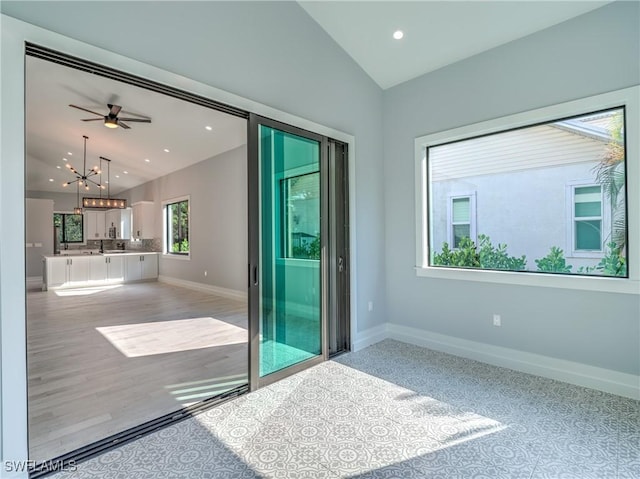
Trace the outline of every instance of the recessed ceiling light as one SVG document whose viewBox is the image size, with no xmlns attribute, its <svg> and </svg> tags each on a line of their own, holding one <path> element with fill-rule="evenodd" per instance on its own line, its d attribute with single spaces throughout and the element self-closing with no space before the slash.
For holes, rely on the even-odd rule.
<svg viewBox="0 0 640 479">
<path fill-rule="evenodd" d="M 49 182 L 54 182 L 54 179 L 53 178 L 49 178 Z"/>
<path fill-rule="evenodd" d="M 62 158 L 64 162 L 67 162 L 68 161 L 67 158 Z"/>
<path fill-rule="evenodd" d="M 115 175 L 116 178 L 120 178 L 120 176 L 119 175 Z"/>
<path fill-rule="evenodd" d="M 124 174 L 128 174 L 128 171 L 123 171 Z"/>
<path fill-rule="evenodd" d="M 60 165 L 56 165 L 57 170 L 58 169 L 61 169 L 61 166 Z"/>
<path fill-rule="evenodd" d="M 108 184 L 110 182 L 107 180 L 105 180 L 105 184 Z"/>
<path fill-rule="evenodd" d="M 66 153 L 70 156 L 71 156 L 74 154 L 71 152 Z"/>
<path fill-rule="evenodd" d="M 169 153 L 170 151 L 170 150 L 166 148 L 165 147 L 164 152 Z"/>
<path fill-rule="evenodd" d="M 212 131 L 212 127 L 210 126 L 205 126 L 205 129 L 209 131 Z"/>
<path fill-rule="evenodd" d="M 399 40 L 403 38 L 404 34 L 402 30 L 396 30 L 393 34 L 393 38 L 397 40 Z"/>
<path fill-rule="evenodd" d="M 150 159 L 146 158 L 144 161 L 148 163 L 150 163 Z"/>
</svg>

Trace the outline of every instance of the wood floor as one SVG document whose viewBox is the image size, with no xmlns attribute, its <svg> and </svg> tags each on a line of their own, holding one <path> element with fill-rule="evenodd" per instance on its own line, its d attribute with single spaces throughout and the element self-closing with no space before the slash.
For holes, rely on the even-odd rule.
<svg viewBox="0 0 640 479">
<path fill-rule="evenodd" d="M 30 459 L 40 461 L 50 459 L 216 394 L 246 383 L 248 367 L 247 332 L 248 323 L 246 302 L 156 282 L 101 288 L 42 292 L 29 290 L 27 298 L 28 375 Z"/>
</svg>

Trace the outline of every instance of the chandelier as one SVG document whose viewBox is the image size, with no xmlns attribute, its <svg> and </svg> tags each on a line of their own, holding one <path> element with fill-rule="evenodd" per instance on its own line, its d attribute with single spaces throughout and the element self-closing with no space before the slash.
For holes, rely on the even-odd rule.
<svg viewBox="0 0 640 479">
<path fill-rule="evenodd" d="M 90 184 L 96 185 L 95 186 L 100 189 L 105 189 L 105 186 L 100 183 L 95 181 L 94 177 L 102 174 L 100 169 L 97 165 L 87 171 L 86 168 L 86 143 L 89 138 L 83 134 L 84 142 L 84 148 L 83 169 L 81 173 L 68 163 L 65 166 L 75 175 L 76 179 L 74 180 L 63 183 L 62 187 L 67 187 L 73 183 L 77 183 L 78 188 L 84 186 L 85 190 L 90 190 Z"/>
</svg>

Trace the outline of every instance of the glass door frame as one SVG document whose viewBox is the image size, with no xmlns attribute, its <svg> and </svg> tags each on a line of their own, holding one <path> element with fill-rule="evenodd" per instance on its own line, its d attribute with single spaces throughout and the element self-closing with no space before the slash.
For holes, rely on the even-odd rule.
<svg viewBox="0 0 640 479">
<path fill-rule="evenodd" d="M 329 238 L 329 184 L 328 137 L 262 116 L 250 112 L 248 124 L 248 211 L 249 246 L 248 282 L 249 348 L 249 390 L 255 390 L 327 360 L 329 356 L 328 347 L 329 281 L 329 256 L 328 252 Z M 259 153 L 259 129 L 261 125 L 316 141 L 320 144 L 320 286 L 321 349 L 318 355 L 262 377 L 260 373 L 260 259 L 261 240 L 260 221 L 261 173 Z"/>
</svg>

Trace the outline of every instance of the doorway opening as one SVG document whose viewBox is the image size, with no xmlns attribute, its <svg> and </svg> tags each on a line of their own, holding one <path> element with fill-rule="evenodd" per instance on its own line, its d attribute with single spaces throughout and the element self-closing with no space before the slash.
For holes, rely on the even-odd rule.
<svg viewBox="0 0 640 479">
<path fill-rule="evenodd" d="M 30 458 L 38 463 L 33 478 L 50 472 L 42 464 L 83 460 L 137 437 L 349 349 L 349 259 L 347 145 L 331 138 L 262 118 L 261 148 L 280 148 L 286 144 L 287 164 L 279 165 L 278 153 L 259 164 L 256 115 L 177 89 L 32 44 L 26 44 L 26 205 L 27 349 Z M 93 199 L 123 199 L 127 205 L 117 210 L 88 207 L 78 181 L 76 194 L 60 192 L 82 157 L 91 167 L 101 157 L 109 161 L 108 179 L 100 178 Z M 66 236 L 53 222 L 63 214 L 77 227 Z M 108 128 L 115 106 L 126 128 Z M 264 172 L 260 168 L 270 162 L 274 173 L 267 193 Z M 255 208 L 254 201 L 262 187 L 262 202 L 271 209 Z M 255 254 L 262 254 L 272 267 L 256 262 Z M 81 155 L 78 145 L 86 135 L 88 147 Z M 253 321 L 257 311 L 266 316 L 260 324 Z M 257 231 L 272 231 L 269 236 L 254 237 Z M 82 171 L 83 188 L 92 188 Z M 312 163 L 307 150 L 315 143 Z"/>
<path fill-rule="evenodd" d="M 175 420 L 186 417 L 215 402 L 248 390 L 248 329 L 246 279 L 247 247 L 247 113 L 209 100 L 34 45 L 27 45 L 25 97 L 26 111 L 26 300 L 29 432 L 29 458 L 41 464 L 54 459 L 81 460 Z M 113 110 L 117 109 L 118 128 L 107 128 Z M 126 207 L 113 208 L 116 199 L 124 201 Z"/>
</svg>

